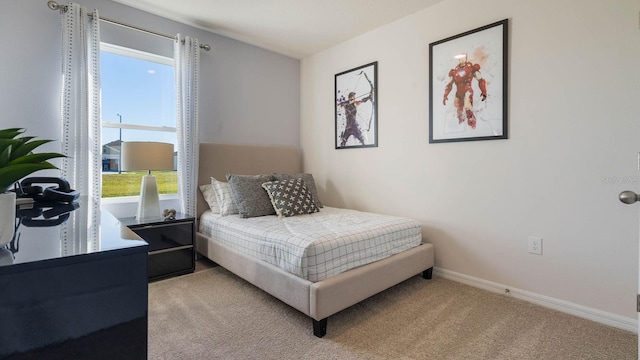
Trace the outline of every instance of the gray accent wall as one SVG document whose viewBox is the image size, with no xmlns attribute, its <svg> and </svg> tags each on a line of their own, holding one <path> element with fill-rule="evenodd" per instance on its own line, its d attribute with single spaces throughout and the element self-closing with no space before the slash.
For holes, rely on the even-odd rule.
<svg viewBox="0 0 640 360">
<path fill-rule="evenodd" d="M 106 0 L 81 1 L 75 1 L 91 9 L 96 8 L 101 16 L 169 35 L 179 33 L 196 37 L 202 42 L 212 45 L 212 52 L 201 51 L 200 96 L 200 141 L 255 144 L 271 144 L 299 146 L 299 125 L 300 101 L 299 60 L 285 56 Z M 45 0 L 12 1 L 10 6 L 0 13 L 0 32 L 4 35 L 3 48 L 0 57 L 0 128 L 13 127 L 27 128 L 29 135 L 57 139 L 61 130 L 58 118 L 61 62 L 61 21 L 58 13 L 49 9 Z M 101 39 L 107 42 L 140 50 L 172 56 L 173 46 L 170 40 L 101 22 Z M 46 150 L 55 150 L 59 143 L 51 143 Z"/>
</svg>

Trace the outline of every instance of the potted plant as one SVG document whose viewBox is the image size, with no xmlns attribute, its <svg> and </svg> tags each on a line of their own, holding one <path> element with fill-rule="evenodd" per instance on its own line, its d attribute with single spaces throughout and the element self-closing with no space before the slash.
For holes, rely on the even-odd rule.
<svg viewBox="0 0 640 360">
<path fill-rule="evenodd" d="M 36 137 L 28 136 L 21 136 L 25 130 L 21 128 L 10 128 L 6 129 L 0 129 L 0 246 L 5 245 L 12 238 L 14 225 L 15 213 L 15 205 L 16 193 L 8 191 L 14 184 L 23 178 L 37 171 L 47 169 L 57 169 L 57 167 L 47 161 L 54 158 L 66 157 L 62 154 L 50 152 L 44 153 L 33 153 L 33 150 L 40 146 L 54 140 L 34 140 Z"/>
<path fill-rule="evenodd" d="M 50 152 L 34 154 L 33 150 L 40 146 L 54 140 L 34 140 L 36 137 L 28 136 L 20 136 L 26 130 L 19 128 L 0 129 L 0 192 L 5 192 L 14 185 L 14 183 L 36 171 L 47 169 L 57 169 L 57 167 L 47 161 L 54 158 L 66 157 L 63 154 Z"/>
</svg>

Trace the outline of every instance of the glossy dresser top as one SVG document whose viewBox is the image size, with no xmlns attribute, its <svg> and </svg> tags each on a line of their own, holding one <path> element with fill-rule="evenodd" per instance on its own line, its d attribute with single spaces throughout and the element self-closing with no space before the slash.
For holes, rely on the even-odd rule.
<svg viewBox="0 0 640 360">
<path fill-rule="evenodd" d="M 44 262 L 50 260 L 72 258 L 79 255 L 98 254 L 113 250 L 132 249 L 143 250 L 147 243 L 142 240 L 133 232 L 107 211 L 100 208 L 99 202 L 90 201 L 85 197 L 81 197 L 76 204 L 65 204 L 51 205 L 35 203 L 31 205 L 21 206 L 16 210 L 16 228 L 11 242 L 0 248 L 0 273 L 18 270 L 17 268 Z"/>
</svg>

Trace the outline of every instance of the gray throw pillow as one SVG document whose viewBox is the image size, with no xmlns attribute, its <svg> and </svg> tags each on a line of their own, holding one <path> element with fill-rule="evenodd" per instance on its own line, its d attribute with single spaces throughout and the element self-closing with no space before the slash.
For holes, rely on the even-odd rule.
<svg viewBox="0 0 640 360">
<path fill-rule="evenodd" d="M 304 180 L 298 178 L 295 179 L 267 182 L 261 185 L 269 195 L 274 209 L 279 217 L 288 217 L 296 215 L 309 214 L 314 213 L 319 211 L 313 200 L 312 195 L 305 184 Z"/>
<path fill-rule="evenodd" d="M 273 175 L 247 175 L 227 174 L 226 177 L 231 189 L 239 214 L 244 218 L 272 215 L 276 213 L 271 203 L 269 196 L 262 187 L 262 184 L 273 180 Z"/>
<path fill-rule="evenodd" d="M 278 173 L 274 173 L 273 176 L 276 181 L 301 178 L 305 183 L 308 190 L 311 194 L 313 198 L 315 204 L 317 208 L 322 208 L 323 206 L 319 199 L 314 179 L 311 173 L 298 173 L 292 174 Z"/>
</svg>

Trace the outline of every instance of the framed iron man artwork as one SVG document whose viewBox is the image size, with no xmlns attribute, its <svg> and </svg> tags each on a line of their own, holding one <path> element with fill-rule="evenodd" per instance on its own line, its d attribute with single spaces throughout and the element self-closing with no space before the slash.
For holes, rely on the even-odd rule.
<svg viewBox="0 0 640 360">
<path fill-rule="evenodd" d="M 429 142 L 433 143 L 480 140 L 508 139 L 507 107 L 508 31 L 508 19 L 475 29 L 429 44 L 429 72 L 430 76 L 429 89 L 430 96 L 429 113 Z"/>
<path fill-rule="evenodd" d="M 378 147 L 377 88 L 377 61 L 339 73 L 335 75 L 335 149 L 370 147 Z"/>
</svg>

